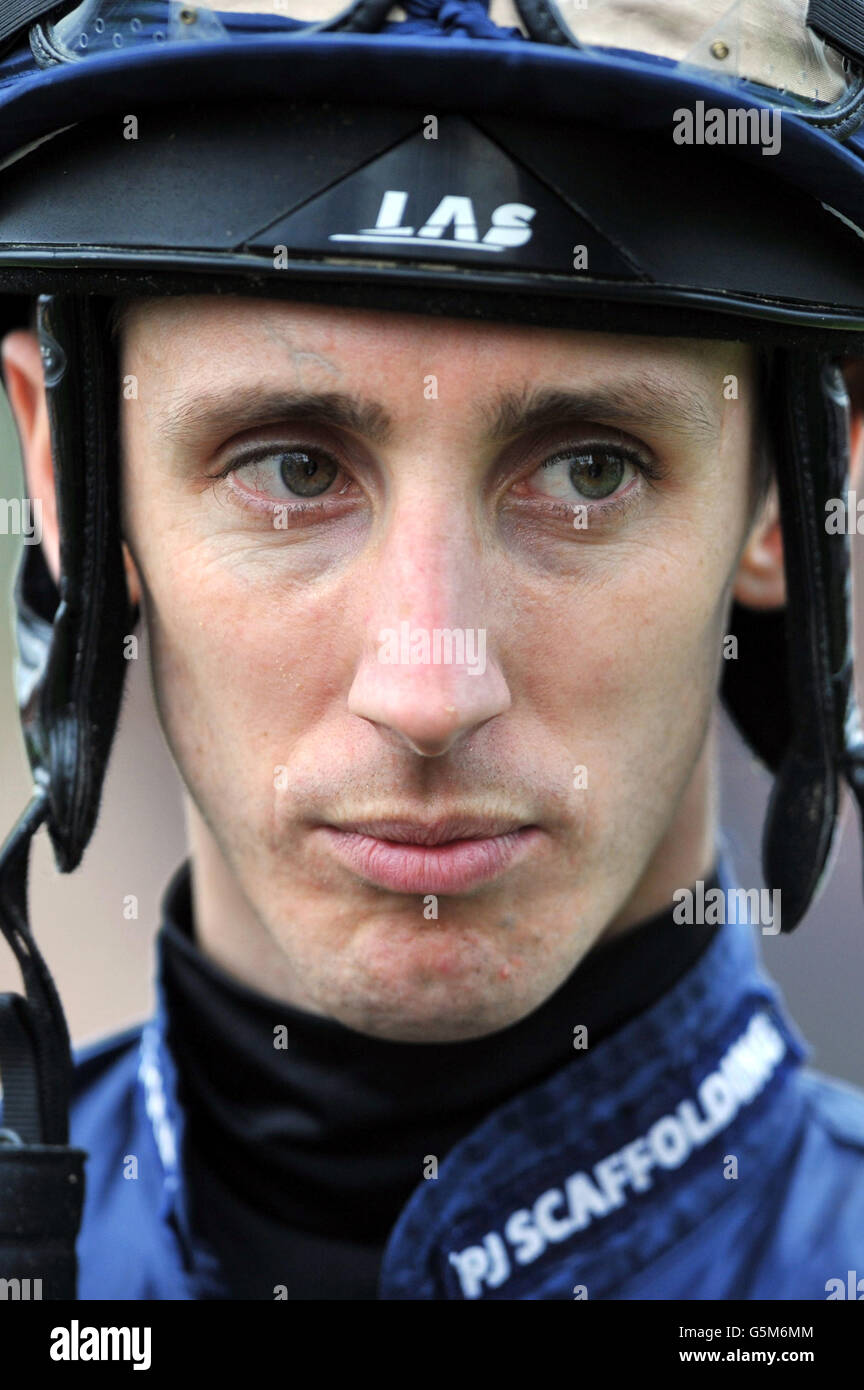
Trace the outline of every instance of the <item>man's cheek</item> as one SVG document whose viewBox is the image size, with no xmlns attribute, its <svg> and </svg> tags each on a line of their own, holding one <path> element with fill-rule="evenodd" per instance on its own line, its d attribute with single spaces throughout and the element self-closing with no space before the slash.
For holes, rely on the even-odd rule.
<svg viewBox="0 0 864 1390">
<path fill-rule="evenodd" d="M 651 785 L 660 793 L 660 782 L 676 785 L 682 769 L 689 766 L 703 734 L 706 717 L 712 702 L 722 634 L 722 620 L 706 600 L 682 602 L 681 589 L 666 583 L 650 590 L 636 589 L 606 611 L 603 621 L 584 634 L 582 661 L 575 664 L 571 720 L 574 740 L 586 754 L 574 761 L 585 762 L 592 756 L 605 766 L 606 778 L 600 793 L 607 812 L 611 812 L 610 799 L 635 794 L 639 787 Z"/>
<path fill-rule="evenodd" d="M 221 818 L 241 801 L 246 813 L 266 818 L 281 769 L 290 764 L 297 740 L 322 716 L 322 692 L 333 676 L 327 643 L 311 647 L 302 640 L 302 624 L 243 621 L 243 614 L 225 606 L 219 614 L 194 608 L 183 613 L 173 609 L 168 624 L 154 624 L 151 647 L 158 704 L 172 746 L 192 789 L 206 795 Z"/>
</svg>

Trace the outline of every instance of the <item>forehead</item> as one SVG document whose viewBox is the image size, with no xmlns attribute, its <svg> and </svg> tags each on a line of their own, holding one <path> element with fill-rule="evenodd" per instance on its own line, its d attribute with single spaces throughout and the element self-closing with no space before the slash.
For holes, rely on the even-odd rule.
<svg viewBox="0 0 864 1390">
<path fill-rule="evenodd" d="M 656 367 L 659 381 L 664 374 L 682 374 L 714 384 L 718 368 L 748 367 L 753 350 L 742 342 L 593 332 L 373 310 L 302 304 L 291 301 L 238 296 L 186 295 L 131 300 L 123 308 L 121 333 L 124 350 L 173 369 L 187 362 L 197 370 L 208 363 L 220 369 L 240 369 L 252 354 L 257 362 L 277 355 L 316 354 L 342 371 L 375 369 L 376 363 L 392 366 L 436 355 L 438 366 L 474 364 L 478 370 L 520 371 L 523 377 L 535 371 L 562 369 L 587 375 L 617 369 Z"/>
</svg>

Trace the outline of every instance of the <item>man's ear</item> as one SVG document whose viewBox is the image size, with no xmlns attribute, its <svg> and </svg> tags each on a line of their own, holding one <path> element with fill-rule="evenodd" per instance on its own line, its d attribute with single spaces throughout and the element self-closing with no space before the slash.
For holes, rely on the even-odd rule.
<svg viewBox="0 0 864 1390">
<path fill-rule="evenodd" d="M 752 526 L 741 556 L 733 590 L 734 599 L 751 609 L 768 610 L 781 608 L 786 602 L 785 574 L 783 564 L 783 549 L 776 481 L 772 480 L 770 487 L 759 513 Z"/>
<path fill-rule="evenodd" d="M 850 487 L 858 489 L 864 481 L 864 358 L 848 364 L 844 370 L 844 376 L 851 403 L 850 444 L 851 461 L 850 470 Z"/>
<path fill-rule="evenodd" d="M 741 557 L 733 591 L 736 600 L 750 608 L 766 610 L 782 607 L 786 600 L 782 536 L 779 515 L 779 498 L 774 480 L 759 515 L 754 523 Z M 850 487 L 854 489 L 864 480 L 864 359 L 848 364 L 843 370 L 850 397 Z"/>
<path fill-rule="evenodd" d="M 42 502 L 42 548 L 50 573 L 57 584 L 59 576 L 59 540 L 50 435 L 41 358 L 37 336 L 32 331 L 21 329 L 7 334 L 2 341 L 2 360 L 6 391 L 17 426 L 26 475 L 28 496 Z"/>
<path fill-rule="evenodd" d="M 50 431 L 41 357 L 38 340 L 33 330 L 21 329 L 7 333 L 0 345 L 6 391 L 17 426 L 24 464 L 29 498 L 42 502 L 42 547 L 49 570 L 55 582 L 60 582 L 59 536 Z M 133 605 L 140 603 L 140 581 L 132 559 L 124 542 L 123 551 L 130 599 Z"/>
</svg>

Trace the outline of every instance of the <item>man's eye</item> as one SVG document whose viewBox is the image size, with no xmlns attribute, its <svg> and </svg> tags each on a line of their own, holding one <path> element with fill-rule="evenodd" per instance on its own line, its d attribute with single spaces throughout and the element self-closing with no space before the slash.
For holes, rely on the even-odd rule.
<svg viewBox="0 0 864 1390">
<path fill-rule="evenodd" d="M 330 488 L 341 470 L 338 462 L 323 450 L 306 448 L 272 450 L 246 461 L 240 460 L 232 471 L 245 476 L 249 485 L 270 497 L 314 498 L 320 496 Z"/>
<path fill-rule="evenodd" d="M 571 449 L 548 458 L 533 476 L 540 483 L 540 490 L 545 495 L 566 500 L 597 501 L 609 497 L 636 474 L 637 469 L 634 463 L 627 455 L 616 449 L 592 446 L 587 448 Z"/>
</svg>

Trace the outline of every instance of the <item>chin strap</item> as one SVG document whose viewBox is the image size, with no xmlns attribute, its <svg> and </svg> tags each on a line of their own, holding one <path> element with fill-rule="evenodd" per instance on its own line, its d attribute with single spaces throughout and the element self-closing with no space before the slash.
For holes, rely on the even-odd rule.
<svg viewBox="0 0 864 1390">
<path fill-rule="evenodd" d="M 53 979 L 30 931 L 27 907 L 27 875 L 31 839 L 47 817 L 47 795 L 38 792 L 0 853 L 0 928 L 19 965 L 26 997 L 13 993 L 0 994 L 0 1077 L 3 1083 L 3 1109 L 0 1133 L 0 1275 L 11 1298 L 70 1300 L 76 1298 L 76 1243 L 84 1194 L 84 1151 L 68 1147 L 68 1109 L 72 1066 L 67 1025 Z"/>
<path fill-rule="evenodd" d="M 94 828 L 107 759 L 116 726 L 124 676 L 123 639 L 132 627 L 120 542 L 116 362 L 108 324 L 108 303 L 95 296 L 41 296 L 38 306 L 38 323 L 60 525 L 61 579 L 55 590 L 36 547 L 25 547 L 18 594 L 18 692 L 28 756 L 37 792 L 0 854 L 0 928 L 20 967 L 26 994 L 0 996 L 0 1076 L 4 1089 L 0 1152 L 0 1279 L 32 1282 L 17 1297 L 74 1300 L 76 1288 L 76 1240 L 82 1214 L 85 1151 L 67 1147 L 72 1064 L 68 1029 L 54 982 L 29 930 L 27 884 L 30 842 L 42 824 L 48 829 L 59 870 L 67 873 L 77 866 Z"/>
<path fill-rule="evenodd" d="M 864 812 L 864 755 L 853 681 L 853 642 L 849 535 L 828 530 L 829 503 L 847 497 L 849 464 L 849 400 L 839 367 L 828 359 L 817 363 L 809 353 L 784 349 L 772 409 L 775 437 L 782 442 L 778 478 L 787 588 L 786 628 L 792 734 L 776 774 L 763 834 L 763 868 L 766 884 L 782 891 L 782 930 L 793 930 L 821 887 L 838 820 L 839 778 L 843 774 Z"/>
</svg>

